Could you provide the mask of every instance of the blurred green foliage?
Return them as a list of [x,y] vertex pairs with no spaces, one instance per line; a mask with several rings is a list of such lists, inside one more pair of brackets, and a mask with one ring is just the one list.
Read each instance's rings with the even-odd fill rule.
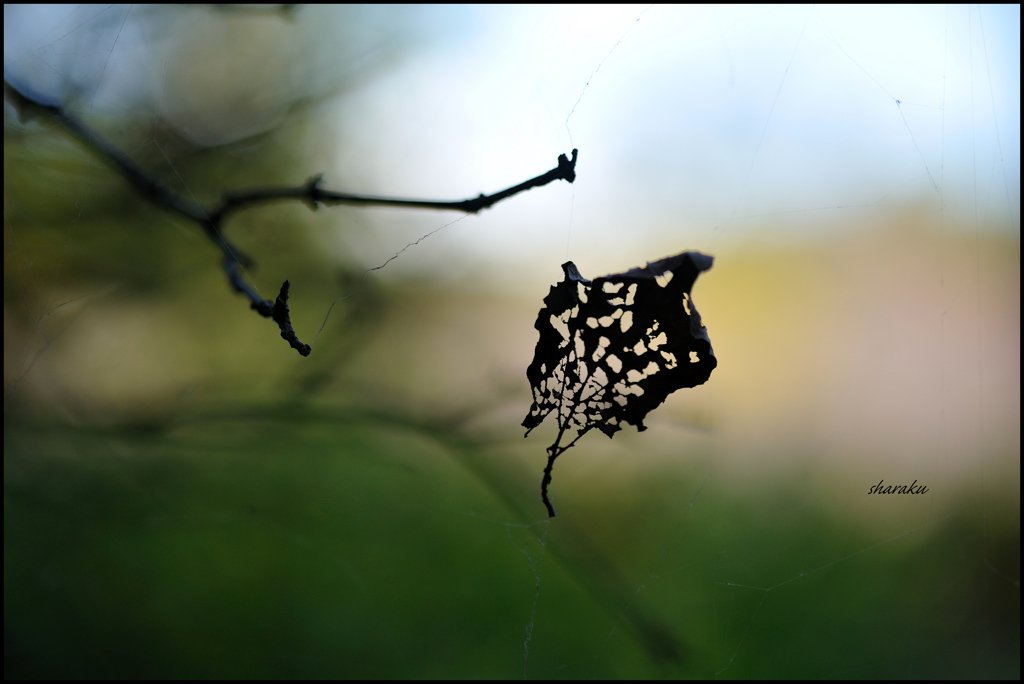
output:
[[[451,427],[387,415],[281,409],[239,412],[150,428],[79,428],[6,420],[4,437],[5,677],[519,677],[524,671],[523,645],[535,590],[531,559],[541,579],[527,667],[530,677],[1019,677],[1019,585],[979,564],[1019,571],[1019,537],[998,510],[979,518],[977,502],[965,502],[947,518],[888,539],[873,538],[830,515],[801,484],[764,492],[762,501],[713,487],[690,504],[701,483],[679,476],[647,477],[637,504],[603,511],[619,482],[607,482],[545,528],[532,480],[518,478],[487,444],[462,439]],[[618,588],[608,583],[609,566],[618,567]],[[659,633],[673,643],[667,651],[656,642]]]

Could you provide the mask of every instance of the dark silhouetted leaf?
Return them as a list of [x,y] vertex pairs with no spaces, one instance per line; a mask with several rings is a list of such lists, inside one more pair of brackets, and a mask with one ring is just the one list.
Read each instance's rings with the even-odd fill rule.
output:
[[[542,496],[551,518],[556,515],[547,495],[554,460],[594,427],[612,437],[626,422],[644,431],[643,419],[675,390],[704,384],[717,364],[709,339],[690,294],[698,274],[711,268],[713,257],[697,252],[685,252],[621,273],[586,281],[571,260],[562,265],[566,278],[552,287],[534,325],[540,334],[533,361],[526,372],[533,392],[533,404],[523,423],[528,433],[554,411],[560,428],[556,440],[548,450],[548,461],[542,484]],[[576,432],[572,441],[562,447],[561,442],[568,432]]]

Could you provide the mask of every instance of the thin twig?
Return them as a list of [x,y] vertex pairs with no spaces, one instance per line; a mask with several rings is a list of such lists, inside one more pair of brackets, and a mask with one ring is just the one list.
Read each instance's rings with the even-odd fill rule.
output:
[[251,308],[279,325],[282,337],[303,356],[308,356],[312,348],[299,340],[292,326],[287,302],[290,284],[285,280],[276,301],[264,300],[243,277],[241,269],[251,266],[252,260],[226,239],[221,229],[227,215],[252,205],[280,200],[300,200],[315,210],[321,205],[391,206],[395,207],[459,211],[474,214],[516,194],[558,180],[574,181],[577,150],[573,148],[571,160],[563,154],[558,156],[558,165],[544,174],[496,193],[460,201],[436,201],[365,196],[321,189],[322,174],[314,176],[298,187],[268,187],[225,192],[219,202],[208,208],[180,197],[169,188],[151,177],[124,153],[76,118],[61,105],[21,85],[16,87],[4,79],[4,98],[14,106],[22,121],[41,115],[54,119],[74,138],[119,170],[137,193],[159,208],[179,215],[199,225],[223,254],[223,267],[232,288],[249,299]]
[[365,196],[320,189],[321,175],[311,177],[303,186],[258,188],[225,193],[220,205],[210,214],[219,218],[224,215],[250,204],[282,200],[298,200],[306,202],[314,210],[320,205],[347,204],[365,206],[387,206],[459,211],[474,214],[518,193],[562,179],[572,183],[575,178],[575,167],[578,151],[574,148],[571,161],[563,154],[558,157],[558,165],[547,172],[520,184],[490,195],[482,194],[475,198],[458,201],[438,201]]

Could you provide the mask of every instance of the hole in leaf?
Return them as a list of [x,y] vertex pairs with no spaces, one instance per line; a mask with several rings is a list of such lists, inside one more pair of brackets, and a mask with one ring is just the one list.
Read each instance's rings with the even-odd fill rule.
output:
[[559,316],[552,315],[550,318],[550,324],[565,340],[569,339],[569,329],[566,321],[563,321]]
[[585,304],[588,303],[587,296],[587,288],[581,283],[579,283],[577,289],[577,295],[581,302]]
[[660,274],[654,276],[655,280],[659,287],[664,288],[671,282],[674,274],[670,271],[666,271]]
[[624,333],[629,330],[632,326],[633,320],[633,315],[632,311],[626,310],[622,315],[620,321],[621,331]]
[[649,347],[653,350],[657,350],[659,346],[667,345],[668,339],[665,333],[661,331],[656,337],[650,338],[648,343]]
[[613,354],[609,354],[605,359],[605,363],[617,374],[621,372],[623,366],[622,362],[618,357]]

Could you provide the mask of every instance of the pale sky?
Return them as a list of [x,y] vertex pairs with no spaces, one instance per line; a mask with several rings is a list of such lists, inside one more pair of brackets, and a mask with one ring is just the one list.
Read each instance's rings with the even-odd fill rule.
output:
[[[557,155],[579,147],[578,181],[532,191],[442,231],[419,248],[421,259],[396,262],[394,269],[435,268],[455,256],[495,268],[533,263],[538,253],[589,261],[598,272],[623,267],[618,261],[674,246],[712,251],[725,240],[765,230],[814,236],[908,207],[945,212],[954,224],[980,224],[1019,235],[1020,103],[1019,6],[728,7],[576,6],[301,7],[291,19],[222,15],[207,8],[164,10],[133,6],[5,6],[5,71],[60,97],[77,91],[80,108],[97,115],[151,109],[195,138],[216,141],[276,124],[285,111],[275,105],[305,91],[318,93],[352,77],[354,85],[322,105],[324,125],[338,124],[332,143],[316,142],[338,146],[321,170],[344,191],[458,200],[520,182],[554,166]],[[354,218],[372,229],[371,245],[343,244],[370,263],[458,216],[361,210]],[[182,108],[212,109],[207,99],[183,102],[197,92],[244,106],[249,120],[224,132],[222,115],[209,118],[210,131],[181,114]],[[382,54],[386,64],[361,81],[357,75]],[[221,39],[228,55],[196,57],[197,50],[217,50]],[[208,39],[217,21],[236,27]],[[238,64],[219,72],[213,66],[234,58]],[[191,57],[199,67],[177,68]]]

